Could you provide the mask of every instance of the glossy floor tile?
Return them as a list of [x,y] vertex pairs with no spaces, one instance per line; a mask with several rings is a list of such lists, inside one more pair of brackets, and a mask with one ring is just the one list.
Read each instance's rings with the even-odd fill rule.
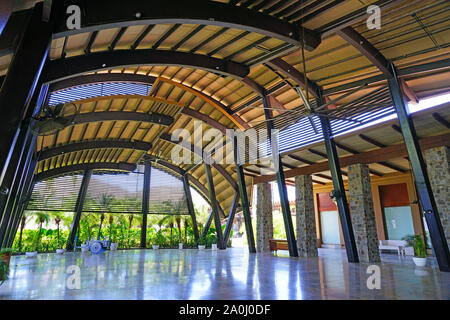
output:
[[[450,299],[450,274],[439,272],[433,259],[429,259],[429,265],[423,269],[415,267],[410,257],[403,258],[393,254],[383,254],[382,263],[378,264],[381,272],[381,289],[368,290],[367,285],[367,268],[369,264],[348,264],[343,250],[319,249],[319,258],[289,258],[282,252],[277,256],[270,254],[248,254],[246,248],[232,248],[225,251],[171,250],[135,250],[111,252],[95,255],[89,253],[41,254],[36,258],[28,259],[23,256],[14,256],[11,260],[10,279],[0,286],[0,299],[227,299],[442,299]],[[73,284],[73,275],[66,272],[78,265],[80,273],[80,289],[70,289],[66,283]]]

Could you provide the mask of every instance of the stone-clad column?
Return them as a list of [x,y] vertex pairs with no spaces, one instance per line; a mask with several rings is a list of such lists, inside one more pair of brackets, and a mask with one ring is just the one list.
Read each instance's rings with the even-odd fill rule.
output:
[[440,218],[448,246],[450,247],[450,148],[445,146],[429,149],[425,151],[425,155],[430,182]]
[[295,178],[296,198],[296,224],[297,244],[299,256],[306,257],[314,257],[318,256],[316,235],[315,214],[314,209],[313,186],[311,175],[300,175]]
[[257,201],[256,205],[257,227],[257,252],[270,252],[269,239],[273,239],[273,225],[272,204],[272,200],[271,187],[269,183],[262,183],[257,185]]
[[380,257],[379,252],[374,209],[369,170],[368,166],[363,164],[356,164],[348,167],[348,181],[351,219],[354,230],[355,238],[359,257],[361,262],[380,262]]

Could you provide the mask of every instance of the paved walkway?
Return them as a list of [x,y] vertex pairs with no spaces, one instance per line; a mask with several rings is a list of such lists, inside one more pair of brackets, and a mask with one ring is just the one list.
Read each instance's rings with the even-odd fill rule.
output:
[[[11,260],[10,279],[0,286],[0,299],[226,299],[419,299],[450,299],[450,273],[440,273],[431,258],[428,267],[416,269],[410,257],[402,258],[392,254],[382,254],[381,273],[381,290],[369,290],[366,284],[369,274],[366,273],[368,264],[348,264],[343,250],[319,249],[320,258],[289,258],[281,251],[279,256],[268,254],[249,255],[246,248],[232,248],[225,251],[171,250],[136,250],[109,252],[98,255],[75,253],[67,253],[63,255],[49,254],[41,254],[36,258],[27,259],[23,256],[14,256]],[[68,279],[67,268],[72,265],[78,266],[80,271],[80,289],[68,289],[66,283]]]

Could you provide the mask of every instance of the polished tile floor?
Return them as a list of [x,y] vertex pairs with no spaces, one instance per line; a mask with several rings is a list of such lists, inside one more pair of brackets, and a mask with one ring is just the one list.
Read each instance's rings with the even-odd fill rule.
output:
[[[366,282],[369,275],[367,271],[368,264],[348,264],[343,250],[320,249],[319,258],[289,258],[282,252],[277,256],[270,254],[248,254],[246,248],[232,248],[225,251],[171,250],[135,250],[112,252],[96,255],[88,253],[41,254],[36,258],[27,259],[23,256],[12,257],[11,262],[10,279],[0,286],[0,299],[199,299],[395,299],[450,299],[450,273],[440,273],[434,261],[430,261],[426,268],[416,268],[409,257],[403,258],[393,254],[383,254],[380,266],[381,274],[381,289],[368,290]],[[72,283],[69,278],[70,265],[78,265],[80,273],[80,289],[68,289],[66,282]]]

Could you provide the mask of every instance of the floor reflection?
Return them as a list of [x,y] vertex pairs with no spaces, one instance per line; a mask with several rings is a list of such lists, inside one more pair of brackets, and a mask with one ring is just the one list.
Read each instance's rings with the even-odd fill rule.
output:
[[[232,248],[225,251],[171,250],[133,250],[110,252],[98,255],[88,253],[42,254],[32,260],[21,256],[11,257],[10,279],[0,287],[0,299],[226,299],[288,299],[292,300],[309,299],[450,299],[450,274],[439,272],[435,262],[430,260],[430,266],[423,268],[416,268],[409,257],[399,257],[395,255],[382,255],[382,262],[378,264],[381,271],[381,290],[369,290],[366,284],[368,263],[351,264],[347,263],[344,250],[320,249],[318,258],[290,258],[281,251],[278,257],[271,254],[248,254],[246,248]],[[66,285],[68,275],[65,270],[72,265],[79,266],[81,289],[68,289]]]

